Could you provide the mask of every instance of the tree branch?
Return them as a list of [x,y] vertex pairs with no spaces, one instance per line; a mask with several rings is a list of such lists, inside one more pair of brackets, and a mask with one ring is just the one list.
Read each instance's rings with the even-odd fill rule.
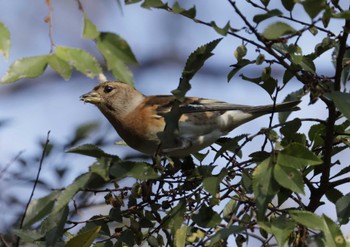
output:
[[[42,154],[40,159],[38,171],[34,183],[31,194],[28,201],[23,214],[19,227],[19,229],[22,229],[23,227],[24,220],[29,206],[31,201],[32,201],[33,196],[38,183],[40,174],[41,172],[42,166],[46,153],[49,142],[49,139],[50,131],[48,131],[45,145],[44,146]],[[20,238],[18,235],[16,245],[18,247],[20,243]]]
[[332,182],[329,183],[329,185],[333,188],[338,187],[336,186],[342,185],[346,183],[349,183],[350,181],[350,177],[345,177],[347,178],[340,179],[336,181]]
[[346,43],[348,38],[350,27],[350,20],[348,19],[347,19],[343,28],[343,33],[339,38],[339,47],[336,62],[336,67],[334,83],[334,90],[336,91],[340,91],[341,87],[341,78],[343,67],[343,61],[347,46]]
[[332,165],[331,161],[333,149],[334,129],[336,118],[336,110],[335,106],[333,102],[323,97],[321,97],[323,101],[327,104],[328,110],[328,118],[326,126],[326,132],[324,149],[323,154],[322,174],[320,180],[320,184],[318,189],[314,190],[310,197],[310,201],[307,207],[308,210],[314,212],[320,205],[320,200],[324,194],[325,194],[329,187],[330,170]]

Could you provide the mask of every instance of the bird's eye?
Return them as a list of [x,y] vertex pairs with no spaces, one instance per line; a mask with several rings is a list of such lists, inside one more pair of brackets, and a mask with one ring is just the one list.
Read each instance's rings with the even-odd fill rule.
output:
[[113,89],[113,87],[109,86],[105,86],[104,88],[104,92],[107,93],[111,92]]

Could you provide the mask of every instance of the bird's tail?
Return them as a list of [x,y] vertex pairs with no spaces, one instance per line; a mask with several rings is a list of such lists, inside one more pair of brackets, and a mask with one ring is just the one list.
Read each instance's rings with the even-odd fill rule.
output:
[[262,115],[267,114],[273,112],[281,112],[296,111],[301,109],[297,106],[300,102],[300,100],[296,100],[298,101],[294,101],[284,102],[279,104],[271,105],[266,105],[253,107],[249,110],[247,111],[251,113],[254,114],[260,113]]

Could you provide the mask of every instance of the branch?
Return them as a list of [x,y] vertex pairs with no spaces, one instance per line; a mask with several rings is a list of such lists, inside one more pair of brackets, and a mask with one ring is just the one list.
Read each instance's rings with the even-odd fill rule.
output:
[[333,188],[337,187],[338,186],[342,185],[346,183],[349,183],[350,181],[350,177],[345,177],[347,178],[340,179],[336,181],[332,182],[329,183],[329,185]]
[[[277,17],[284,19],[306,26],[305,30],[309,29],[310,27],[314,27],[318,30],[324,32],[330,36],[330,37],[334,37],[335,35],[334,33],[329,30],[326,29],[319,26],[316,26],[316,23],[320,22],[323,19],[321,18],[314,20],[310,23],[304,22],[305,21],[295,19],[295,18],[282,15]],[[251,4],[253,7],[269,12],[270,10],[266,7],[259,6],[259,5],[250,0],[247,0],[247,2]]]
[[[28,201],[20,223],[19,229],[22,229],[23,227],[24,220],[30,203],[31,202],[36,188],[39,180],[39,178],[41,171],[42,166],[45,156],[49,142],[49,139],[50,131],[48,131],[46,140],[41,157],[40,159],[38,171],[34,183],[31,194]],[[18,235],[16,245],[18,247],[20,243],[20,238]]]
[[[320,204],[320,200],[329,188],[330,184],[329,180],[330,178],[330,172],[332,164],[331,162],[333,149],[333,142],[335,134],[335,124],[337,116],[336,108],[334,102],[330,100],[325,97],[321,96],[320,98],[324,101],[328,108],[328,118],[326,126],[326,133],[324,149],[323,154],[323,167],[319,188],[314,191],[315,192],[311,194],[309,206],[306,208],[311,211],[315,211]],[[346,20],[343,29],[343,34],[339,38],[339,47],[336,62],[336,70],[334,80],[334,91],[340,91],[341,87],[341,76],[343,68],[343,62],[344,56],[346,49],[346,43],[348,38],[350,27],[350,20]],[[339,181],[333,182],[333,186],[337,184],[343,180],[337,180]]]
[[0,243],[1,243],[6,247],[10,247],[12,246],[8,243],[7,242],[5,238],[2,234],[0,234],[0,238],[1,242]]
[[343,68],[343,61],[347,46],[346,43],[348,38],[350,27],[350,20],[348,19],[347,19],[343,28],[343,33],[339,38],[339,47],[336,62],[336,68],[334,86],[334,90],[336,91],[340,91],[341,87],[341,76]]
[[326,126],[326,133],[324,149],[323,154],[323,162],[322,166],[323,166],[322,174],[320,180],[320,184],[318,189],[314,190],[310,197],[310,202],[307,208],[310,211],[315,211],[320,204],[320,200],[324,194],[325,194],[329,187],[329,183],[331,164],[332,155],[333,149],[334,129],[336,118],[336,110],[335,106],[333,102],[323,97],[320,98],[327,104],[328,110],[328,118]]
[[256,30],[250,23],[246,18],[246,17],[239,9],[236,5],[235,1],[229,0],[229,2],[232,6],[236,12],[248,27],[251,32],[253,32],[256,37],[260,42],[264,44],[264,46],[260,45],[255,42],[254,43],[250,41],[251,44],[256,45],[256,47],[261,49],[265,51],[275,58],[276,58],[279,63],[286,69],[292,73],[300,82],[304,83],[303,77],[295,71],[295,69],[285,61],[285,57],[283,57],[278,54],[272,49],[270,45],[266,43],[266,41]]
[[49,25],[49,29],[50,47],[50,52],[52,52],[55,45],[54,43],[53,34],[52,17],[53,8],[52,7],[52,1],[50,0],[45,0],[45,2],[48,8],[48,14],[45,18],[44,21]]
[[0,178],[1,180],[2,176],[4,176],[6,172],[15,161],[19,159],[19,158],[23,152],[24,151],[20,151],[10,162],[9,161],[1,171],[0,169]]

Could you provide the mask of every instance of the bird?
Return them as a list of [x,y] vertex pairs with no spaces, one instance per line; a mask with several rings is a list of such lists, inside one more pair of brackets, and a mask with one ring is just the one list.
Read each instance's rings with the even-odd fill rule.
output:
[[222,101],[197,97],[185,97],[181,102],[179,108],[183,111],[178,121],[178,133],[176,137],[176,142],[171,147],[161,143],[160,133],[163,133],[166,123],[164,115],[171,111],[172,107],[177,99],[174,95],[162,95],[146,96],[130,85],[119,81],[105,81],[97,85],[89,92],[79,97],[84,103],[90,103],[96,106],[108,120],[118,134],[125,142],[130,147],[142,153],[153,156],[158,154],[170,157],[185,157],[197,152],[211,145],[237,127],[245,123],[263,115],[275,112],[295,111],[299,109],[298,105],[301,101],[293,101],[272,105],[253,106],[233,104]]

